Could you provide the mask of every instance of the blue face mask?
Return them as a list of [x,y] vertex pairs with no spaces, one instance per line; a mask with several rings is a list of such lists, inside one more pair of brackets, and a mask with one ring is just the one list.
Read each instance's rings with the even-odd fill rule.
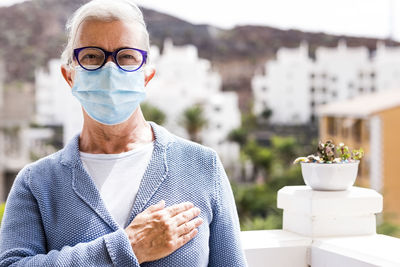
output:
[[75,77],[74,84],[72,88],[72,93],[79,101],[89,116],[100,123],[108,125],[113,125],[121,123],[127,120],[133,113],[141,102],[145,98],[146,94],[144,87],[144,73],[143,69],[133,72],[126,72],[120,69],[113,62],[109,62],[100,69],[95,71],[89,71],[85,70],[79,66],[75,68]]

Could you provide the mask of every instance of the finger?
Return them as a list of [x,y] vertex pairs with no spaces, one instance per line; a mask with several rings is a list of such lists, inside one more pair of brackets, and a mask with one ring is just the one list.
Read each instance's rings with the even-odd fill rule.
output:
[[193,207],[194,206],[193,203],[189,202],[185,202],[177,204],[176,204],[169,207],[165,209],[168,214],[169,212],[170,217],[173,217],[180,213],[189,209]]
[[172,218],[174,219],[177,226],[178,226],[191,220],[200,214],[200,209],[196,207],[194,207],[190,209],[185,211],[178,214],[174,217]]
[[165,207],[165,202],[166,201],[162,200],[157,203],[157,204],[149,206],[145,211],[152,213],[153,212],[161,210]]
[[201,218],[197,218],[189,222],[183,224],[177,228],[177,235],[180,236],[185,235],[189,233],[194,229],[198,227],[203,223],[203,219]]
[[196,228],[189,233],[181,236],[177,239],[176,246],[179,248],[190,241],[191,240],[197,235],[198,231],[198,229]]

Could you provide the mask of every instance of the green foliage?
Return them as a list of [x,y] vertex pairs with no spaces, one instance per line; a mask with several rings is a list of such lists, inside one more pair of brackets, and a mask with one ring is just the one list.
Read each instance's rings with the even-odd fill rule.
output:
[[275,136],[271,138],[271,142],[273,149],[276,154],[277,158],[284,162],[285,165],[290,165],[293,158],[296,156],[298,148],[298,144],[296,143],[296,139],[293,137],[285,137]]
[[252,163],[253,167],[252,180],[255,181],[261,171],[266,181],[268,177],[274,158],[273,152],[268,148],[260,146],[255,140],[251,139],[245,145],[242,150],[242,154],[246,158],[250,159]]
[[276,208],[276,192],[269,187],[268,184],[262,183],[264,184],[238,185],[232,185],[233,190],[237,207],[239,213],[241,218],[261,217],[265,217],[271,214],[277,215],[281,212]]
[[160,125],[161,125],[165,123],[166,117],[165,113],[156,107],[148,103],[142,103],[141,105],[141,109],[146,120],[155,122],[156,123]]
[[242,114],[241,120],[242,124],[242,127],[248,131],[249,132],[254,131],[257,127],[258,126],[257,121],[257,115],[256,117],[252,112],[248,113]]
[[228,140],[234,142],[238,143],[241,146],[239,147],[243,147],[247,141],[248,135],[248,131],[244,128],[240,127],[231,131],[228,136]]
[[284,186],[299,185],[304,185],[304,183],[301,172],[301,167],[298,165],[292,165],[288,168],[285,168],[283,172],[272,177],[269,183],[269,185],[273,191],[277,193],[279,189],[283,188]]
[[268,148],[263,147],[258,144],[255,140],[252,140],[248,141],[243,149],[244,153],[250,158],[253,163],[253,164],[266,170],[270,169],[273,158],[273,154],[272,151]]
[[349,148],[342,143],[340,143],[339,146],[338,150],[339,154],[339,156],[344,162],[344,160],[348,160],[351,156]]
[[272,112],[273,112],[271,109],[267,108],[263,110],[261,114],[261,116],[262,118],[267,120],[272,116]]
[[352,158],[356,160],[360,160],[364,155],[364,152],[362,148],[358,149],[360,150],[353,150],[352,153]]
[[244,231],[256,230],[277,229],[281,229],[282,227],[282,217],[277,215],[269,215],[269,216],[265,218],[257,216],[251,219],[249,218],[245,218],[241,223],[241,230]]
[[5,203],[1,203],[3,204],[0,204],[0,224],[1,226],[1,222],[3,217],[5,207]]
[[304,184],[301,173],[301,169],[299,165],[292,165],[291,162],[294,156],[300,152],[307,153],[306,149],[298,145],[294,137],[276,137],[271,138],[271,147],[262,147],[253,139],[248,139],[242,147],[242,152],[253,164],[256,170],[263,170],[264,180],[262,183],[254,183],[249,185],[239,184],[233,184],[233,189],[242,229],[245,230],[278,229],[282,227],[282,210],[277,208],[277,196],[278,190],[285,186],[292,185],[299,185]]
[[387,235],[395,237],[400,238],[400,225],[395,224],[387,221],[385,221],[383,222],[377,226],[377,233],[380,234]]
[[203,108],[199,105],[195,105],[195,106],[188,108],[183,112],[182,117],[181,123],[188,133],[191,140],[197,142],[201,142],[199,135],[199,134],[204,126],[205,127],[208,123],[204,115],[204,113]]

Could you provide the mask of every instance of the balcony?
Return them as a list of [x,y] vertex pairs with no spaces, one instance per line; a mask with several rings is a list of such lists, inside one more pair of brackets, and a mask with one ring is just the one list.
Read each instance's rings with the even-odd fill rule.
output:
[[393,267],[400,267],[400,239],[382,235],[376,234],[376,215],[382,211],[383,199],[381,195],[373,190],[364,188],[354,187],[350,190],[333,192],[314,191],[306,186],[288,186],[281,189],[278,193],[278,208],[283,209],[283,230],[246,231],[241,233],[242,241],[249,267],[269,266],[274,267]]

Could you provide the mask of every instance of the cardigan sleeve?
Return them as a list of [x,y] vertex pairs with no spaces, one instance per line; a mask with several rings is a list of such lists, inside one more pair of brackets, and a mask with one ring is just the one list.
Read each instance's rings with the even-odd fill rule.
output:
[[44,230],[40,213],[37,202],[29,187],[29,169],[25,168],[18,174],[8,198],[0,232],[0,266],[99,266],[139,266],[137,259],[132,250],[128,238],[122,228],[116,231],[105,235],[86,243],[80,243],[74,246],[66,246],[59,250],[55,250],[47,251],[46,244],[46,236]]
[[216,154],[214,160],[215,178],[215,190],[213,218],[210,227],[210,239],[209,244],[210,248],[209,265],[211,267],[216,267],[235,266],[240,267],[247,266],[240,239],[240,226],[234,198],[230,184],[227,176],[220,160]]

